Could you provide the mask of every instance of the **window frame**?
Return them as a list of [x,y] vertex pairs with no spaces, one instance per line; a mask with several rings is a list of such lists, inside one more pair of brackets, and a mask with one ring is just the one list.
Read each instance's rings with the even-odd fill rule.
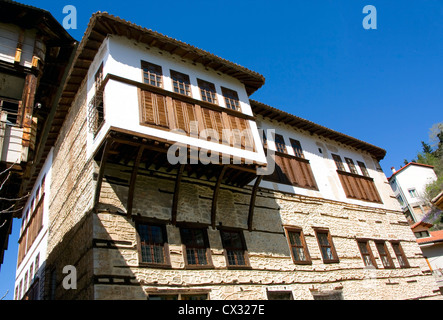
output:
[[[315,233],[316,237],[323,263],[327,264],[334,263],[339,263],[339,258],[335,248],[335,246],[329,229],[321,228],[314,228]],[[332,255],[333,255],[333,259],[325,259],[322,248],[324,247],[330,247]],[[319,234],[326,234],[329,245],[328,246],[322,245],[320,241]]]
[[[222,92],[222,96],[224,97],[226,108],[227,108],[241,112],[241,107],[240,102],[237,91],[228,88],[222,87],[221,88]],[[236,106],[234,107],[236,108],[231,108],[232,105]]]
[[[377,250],[378,253],[384,269],[395,269],[395,265],[394,264],[391,256],[386,244],[386,241],[382,240],[374,240]],[[385,255],[387,259],[389,264],[390,265],[386,266],[383,258]],[[385,252],[385,254],[382,254],[380,251],[380,247],[378,247],[382,245]]]
[[[170,69],[170,76],[172,83],[172,91],[179,94],[186,96],[192,97],[192,92],[190,79],[189,75]],[[184,90],[185,93],[181,93],[180,90],[180,83],[183,84]],[[177,84],[178,91],[174,90]]]
[[294,139],[290,138],[290,143],[292,148],[294,152],[295,157],[303,159],[305,159],[304,152],[303,154],[303,149],[299,140]]
[[[157,87],[162,88],[164,88],[164,86],[163,71],[161,66],[147,61],[142,60],[141,62],[141,66],[143,83],[146,84]],[[155,84],[151,84],[151,78],[150,78],[152,74],[155,75]],[[156,69],[158,69],[153,72],[152,72],[148,69],[147,73],[144,68],[148,68],[150,67]],[[158,77],[160,78],[160,82],[158,82]],[[148,79],[148,82],[144,81]]]
[[[222,244],[223,248],[223,252],[225,257],[226,263],[226,267],[229,269],[251,269],[250,261],[245,239],[244,234],[242,229],[228,228],[219,228],[219,231]],[[223,237],[223,233],[237,233],[240,235],[240,239],[242,246],[241,250],[243,251],[243,257],[245,264],[243,265],[233,265],[229,264],[228,251],[241,251],[237,249],[239,248],[231,248],[226,247]]]
[[[135,222],[136,230],[136,234],[137,246],[139,266],[145,266],[161,268],[171,268],[170,256],[168,240],[167,235],[166,224],[159,222],[153,222],[141,219],[137,219]],[[149,262],[143,261],[142,246],[142,240],[140,235],[139,228],[142,225],[146,225],[151,226],[160,227],[162,231],[163,245],[163,254],[164,258],[162,263]]]
[[[274,141],[276,152],[279,152],[284,154],[288,154],[287,148],[286,147],[286,143],[284,139],[283,135],[275,133],[274,134]],[[277,141],[280,140],[282,141]]]
[[358,172],[355,165],[353,160],[351,158],[345,157],[344,158],[346,163],[349,169],[349,171],[350,173],[358,175]]
[[[369,258],[372,263],[372,267],[377,268],[378,268],[378,265],[377,264],[374,256],[368,239],[357,239],[357,245],[363,261],[366,268],[367,267],[371,267],[371,265],[367,265],[366,262],[365,256],[369,256]],[[364,244],[368,253],[363,253],[361,249],[360,244]]]
[[[182,243],[184,263],[185,263],[185,268],[190,269],[207,269],[214,268],[209,240],[207,231],[207,227],[201,227],[185,225],[179,225],[181,243]],[[187,249],[189,246],[182,240],[184,239],[183,232],[184,229],[195,230],[199,230],[203,232],[203,237],[205,253],[207,264],[203,265],[204,264],[189,264],[187,257]],[[193,246],[189,248],[197,249],[196,248],[202,249],[197,246]]]
[[[410,265],[402,247],[400,241],[392,241],[390,242],[393,249],[394,253],[395,254],[400,267],[401,268],[410,268]],[[404,262],[404,265],[401,264],[399,258],[398,260],[399,255],[400,255]],[[399,253],[397,253],[395,246],[396,245],[398,245]]]
[[366,177],[370,177],[369,173],[366,166],[364,162],[360,161],[357,161],[357,163],[362,173],[362,175]]
[[336,166],[338,171],[341,171],[346,172],[343,161],[342,160],[340,156],[336,154],[333,154],[331,153],[332,158],[335,163]]
[[[200,94],[201,100],[212,104],[218,105],[218,102],[217,91],[214,83],[201,79],[197,78],[197,82]],[[208,101],[208,96],[209,96],[212,101]]]
[[[291,256],[294,264],[301,264],[305,265],[312,264],[312,260],[309,253],[304,234],[302,228],[289,226],[284,228],[287,241],[290,251]],[[294,247],[299,248],[303,248],[304,254],[306,258],[306,260],[296,260],[294,255],[293,253],[293,249]],[[293,245],[290,240],[290,233],[299,233],[300,235],[300,239],[302,244],[301,246],[297,245]]]

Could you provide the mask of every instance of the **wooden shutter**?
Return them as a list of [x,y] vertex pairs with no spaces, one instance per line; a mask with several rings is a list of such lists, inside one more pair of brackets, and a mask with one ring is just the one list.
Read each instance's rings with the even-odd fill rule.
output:
[[222,134],[223,126],[222,113],[217,111],[212,110],[205,108],[201,108],[202,112],[202,116],[204,124],[205,129],[207,129],[209,135],[211,129],[215,131],[218,135],[218,141],[222,141]]
[[168,121],[168,117],[166,100],[165,96],[145,91],[141,91],[141,113],[142,123],[146,124],[150,124],[165,127],[169,127]]

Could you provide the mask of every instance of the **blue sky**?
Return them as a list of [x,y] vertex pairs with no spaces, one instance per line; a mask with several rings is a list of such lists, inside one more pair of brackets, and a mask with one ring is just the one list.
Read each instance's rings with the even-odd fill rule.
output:
[[[443,121],[443,2],[438,0],[404,1],[345,0],[279,1],[219,0],[207,1],[113,1],[78,1],[23,0],[19,2],[48,10],[61,24],[65,16],[62,9],[66,5],[74,5],[77,9],[77,29],[68,31],[76,40],[81,40],[90,17],[95,11],[105,11],[142,26],[196,46],[262,74],[266,79],[266,84],[254,94],[251,98],[383,148],[388,151],[381,165],[386,175],[390,177],[390,166],[401,167],[404,159],[412,160],[421,149],[421,141],[429,142],[429,130],[433,124]],[[15,271],[19,220],[15,220],[9,247],[5,254],[5,261],[0,270],[0,297],[9,289],[6,299],[12,299]],[[377,8],[377,30],[365,30],[361,24],[365,15],[362,11],[367,4]]]

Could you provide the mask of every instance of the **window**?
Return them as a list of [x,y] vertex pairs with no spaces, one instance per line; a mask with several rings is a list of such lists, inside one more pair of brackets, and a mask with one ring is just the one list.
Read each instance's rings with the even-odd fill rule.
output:
[[415,188],[411,189],[408,190],[408,191],[411,198],[415,198],[417,197],[417,193]]
[[0,109],[2,113],[6,114],[6,123],[10,125],[20,125],[20,120],[18,116],[19,112],[19,108],[20,102],[15,100],[3,99],[4,98],[0,99]]
[[346,158],[345,156],[345,160],[351,173],[355,174],[359,174],[358,173],[354,164],[353,160],[349,158]]
[[226,105],[227,108],[239,111],[241,111],[238,95],[236,91],[222,87],[222,93],[224,97]]
[[162,78],[162,67],[148,62],[142,61],[143,77],[143,81],[148,84],[159,87],[163,87]]
[[396,255],[398,261],[401,268],[408,268],[409,266],[409,264],[402,248],[399,242],[392,242],[391,244]]
[[299,158],[304,158],[303,151],[300,142],[298,140],[290,139],[290,142],[292,147],[294,151],[295,156]]
[[376,263],[369,244],[369,241],[365,240],[359,240],[357,241],[360,252],[364,262],[365,266],[370,266],[377,267]]
[[167,241],[166,233],[166,229],[164,225],[157,225],[151,224],[137,223],[137,229],[139,241],[140,262],[152,265],[165,266],[169,266],[169,259]]
[[428,231],[420,231],[418,232],[414,232],[414,234],[416,237],[417,238],[423,238],[430,237],[430,235]]
[[191,95],[190,84],[190,80],[188,75],[184,74],[171,70],[170,72],[173,84],[173,88],[174,92],[189,96],[193,96]]
[[386,245],[384,241],[378,241],[377,243],[376,241],[376,246],[383,264],[384,268],[394,268],[394,265],[390,255],[387,249]]
[[293,297],[292,292],[290,291],[267,291],[267,296],[268,300],[294,300]]
[[89,103],[88,107],[89,127],[90,131],[95,135],[97,134],[101,127],[104,122],[104,91],[102,86],[103,80],[103,62],[99,68],[95,75],[95,94]]
[[396,197],[401,206],[404,206],[405,204],[403,199],[401,195],[399,195]]
[[199,86],[202,100],[208,102],[215,104],[217,104],[217,97],[215,88],[214,84],[200,79],[197,79],[198,85]]
[[339,260],[332,241],[332,238],[328,230],[322,230],[318,229],[316,230],[315,230],[319,247],[322,255],[323,261],[325,263],[334,263],[339,262]]
[[360,161],[357,161],[358,166],[359,166],[363,176],[369,177],[369,174],[366,167],[364,163]]
[[222,241],[223,247],[225,250],[225,254],[227,261],[228,267],[245,267],[249,266],[249,263],[247,255],[245,242],[243,237],[243,233],[240,231],[224,230],[220,230],[220,233]]
[[181,228],[180,231],[182,242],[185,247],[185,262],[187,266],[211,266],[212,264],[210,253],[210,248],[206,230],[198,228]]
[[333,159],[335,162],[337,169],[341,171],[345,171],[344,165],[342,161],[340,156],[335,154],[332,154]]
[[304,237],[303,233],[301,229],[293,228],[289,228],[285,230],[288,241],[291,251],[291,253],[294,263],[299,264],[307,264],[311,263],[310,257]]
[[286,147],[283,136],[278,134],[275,134],[274,143],[275,141],[276,149],[277,151],[283,153],[287,153]]

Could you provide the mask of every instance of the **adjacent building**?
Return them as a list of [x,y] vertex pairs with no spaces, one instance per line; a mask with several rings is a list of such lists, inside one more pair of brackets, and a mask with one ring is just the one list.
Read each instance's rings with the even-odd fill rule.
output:
[[[62,83],[64,74],[74,47],[75,42],[62,26],[47,11],[11,1],[1,0],[0,5],[0,173],[0,264],[2,264],[4,251],[7,247],[14,217],[21,217],[23,206],[34,184],[33,172],[40,170],[42,164],[40,160],[49,137],[47,132],[51,124],[51,117],[58,101],[57,94],[61,93],[60,83]],[[31,218],[32,211],[23,221]]]
[[417,242],[419,245],[426,259],[439,287],[441,292],[443,292],[443,230],[429,231],[433,226],[432,224],[421,221],[411,226],[411,228],[417,238]]
[[411,225],[421,221],[430,209],[430,201],[425,199],[426,186],[438,179],[432,166],[413,162],[411,162],[398,170],[393,167],[392,170],[393,174],[388,179],[395,196],[400,204],[403,212]]
[[[43,299],[284,299],[416,299],[437,295],[438,289],[416,240],[379,164],[387,152],[378,147],[248,98],[266,82],[262,75],[203,50],[100,11],[93,15],[70,68],[54,116],[61,120],[53,126],[55,141],[46,155],[41,170],[35,170],[34,202],[41,214],[42,230],[47,230],[39,259],[44,262],[44,274],[30,295],[24,264],[29,260],[26,239],[21,236],[15,298],[36,297]],[[63,285],[66,265],[76,269],[76,290]]]

